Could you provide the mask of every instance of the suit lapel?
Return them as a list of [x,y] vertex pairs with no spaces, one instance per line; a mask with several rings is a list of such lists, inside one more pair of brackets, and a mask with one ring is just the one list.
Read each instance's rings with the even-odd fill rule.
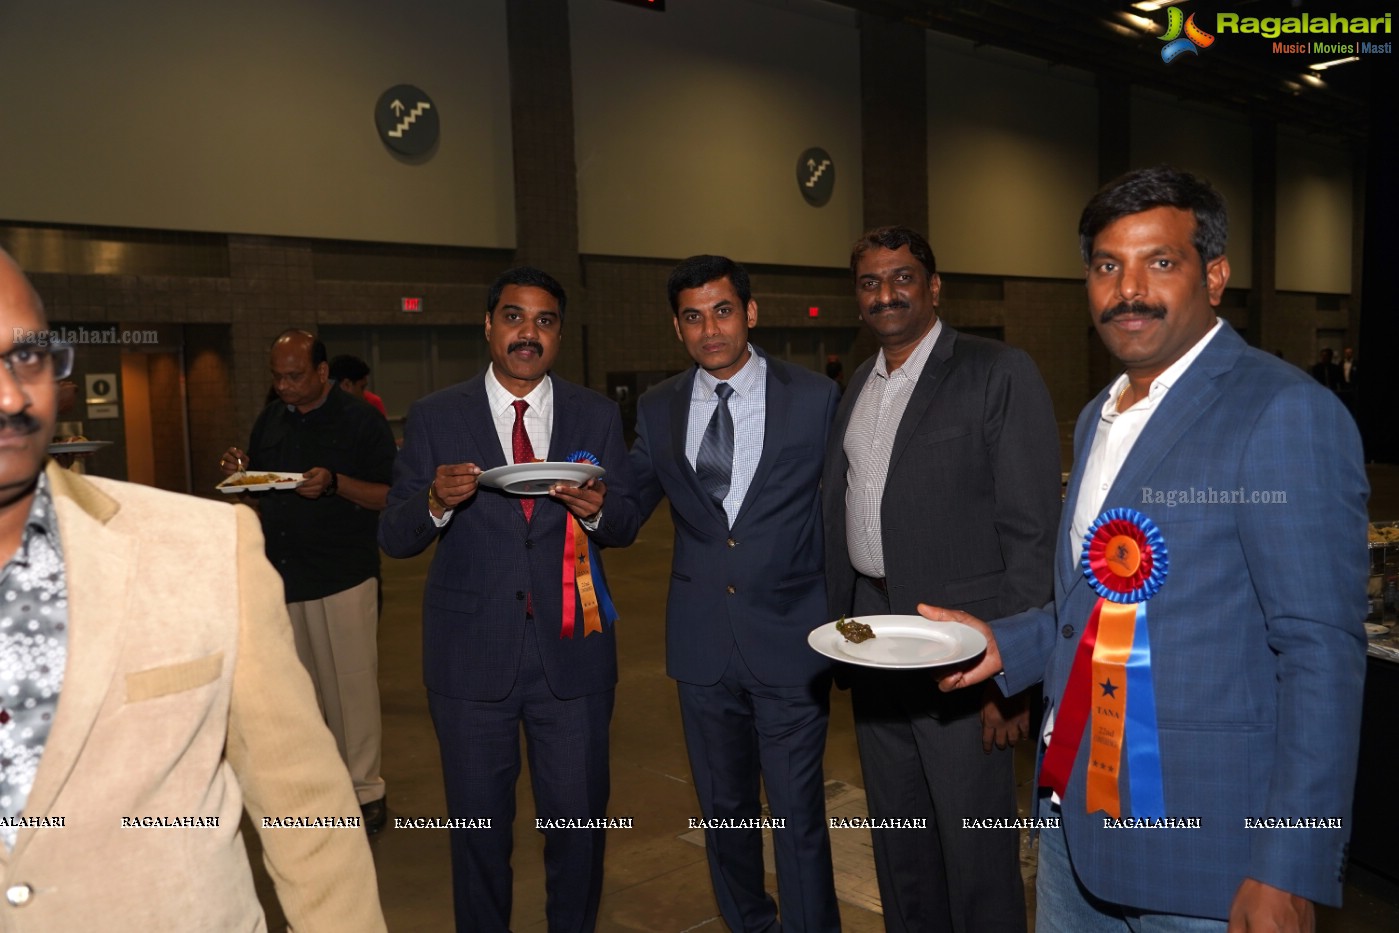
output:
[[573,386],[551,376],[554,414],[547,459],[552,462],[560,462],[566,459],[567,455],[578,450],[573,445],[574,435],[566,432],[578,430],[578,398]]
[[785,427],[792,402],[790,387],[790,376],[782,362],[767,358],[767,372],[765,382],[765,412],[763,445],[758,466],[746,492],[734,523],[735,527],[741,521],[765,483],[777,456],[785,445]]
[[1140,502],[1140,495],[1133,496],[1132,491],[1141,488],[1185,433],[1221,396],[1215,381],[1216,377],[1232,368],[1243,346],[1243,342],[1227,323],[1167,393],[1128,455],[1108,493],[1108,502]]
[[670,432],[671,454],[681,475],[685,477],[686,486],[702,510],[717,522],[721,522],[727,531],[728,525],[727,516],[700,484],[695,469],[689,462],[686,452],[691,401],[698,370],[696,366],[691,368],[688,378],[679,380],[669,401]]
[[956,366],[957,360],[954,355],[956,331],[944,323],[943,329],[930,353],[899,424],[892,449],[888,469],[891,473],[907,446],[917,426],[921,421],[929,408],[941,382]]
[[482,462],[477,464],[484,470],[505,465],[510,461],[501,446],[484,380],[492,377],[489,368],[478,378],[470,381],[463,388],[464,402],[462,408],[464,428],[473,440],[468,449],[480,450]]
[[[104,520],[116,511],[115,503],[85,483],[77,489],[84,499],[107,506],[107,516],[92,514],[67,491],[75,485],[65,479],[54,483],[54,499],[60,530],[68,593],[68,660],[57,712],[25,811],[25,816],[47,816],[70,775],[108,695],[115,686],[122,696],[121,686],[113,684],[123,639],[129,594],[138,559],[139,541],[108,528]],[[14,852],[16,857],[35,831],[34,827],[19,831]]]

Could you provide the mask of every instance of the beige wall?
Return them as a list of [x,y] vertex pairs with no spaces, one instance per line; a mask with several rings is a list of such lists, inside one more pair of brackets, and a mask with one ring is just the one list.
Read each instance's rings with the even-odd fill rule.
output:
[[[4,114],[5,170],[0,176],[0,216],[14,220],[498,247],[515,245],[504,0],[381,2],[377,0],[241,0],[235,3],[191,3],[186,0],[29,0],[0,6],[0,114]],[[419,165],[400,161],[380,141],[372,117],[380,93],[399,83],[417,84],[435,100],[442,123],[436,155]]]
[[[1252,145],[1249,121],[1238,114],[1183,102],[1156,92],[1132,88],[1130,161],[1134,168],[1166,163],[1206,178],[1227,200],[1230,226],[1227,252],[1231,269],[1230,287],[1248,288],[1252,283]],[[1278,215],[1279,231],[1283,219]]]
[[[796,0],[783,4],[733,0],[674,3],[661,15],[604,0],[572,0],[570,5],[579,197],[579,248],[586,254],[677,258],[700,252],[727,253],[746,262],[842,266],[861,223],[859,40],[854,13],[816,0]],[[831,153],[837,170],[833,199],[822,208],[810,207],[799,194],[795,173],[798,155],[815,145]]]
[[970,42],[930,33],[928,39],[929,236],[942,268],[954,272],[1046,277],[1082,277],[1076,234],[1079,212],[1097,187],[1097,94],[1089,75],[989,47],[977,48]]
[[1278,202],[1277,289],[1284,290],[1347,293],[1351,291],[1352,253],[1352,186],[1351,157],[1345,148],[1283,130],[1278,136]]

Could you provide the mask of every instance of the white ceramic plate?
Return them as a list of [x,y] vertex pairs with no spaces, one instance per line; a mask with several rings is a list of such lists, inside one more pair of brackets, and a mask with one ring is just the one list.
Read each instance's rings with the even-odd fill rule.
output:
[[547,495],[551,487],[556,485],[577,486],[605,474],[605,470],[601,467],[586,463],[552,462],[507,465],[484,471],[478,478],[479,483],[519,495]]
[[873,615],[858,617],[852,620],[868,624],[876,636],[859,643],[849,642],[837,631],[835,621],[826,624],[809,633],[808,643],[816,651],[835,660],[870,667],[893,669],[925,668],[954,664],[976,657],[986,649],[985,637],[978,631],[961,623],[930,621],[916,615]]
[[1386,635],[1391,631],[1390,627],[1377,623],[1371,623],[1367,622],[1364,625],[1367,637],[1377,637]]
[[[226,494],[294,489],[304,481],[304,474],[273,471],[241,471],[232,475],[215,487],[220,492]],[[249,473],[256,475],[270,475],[278,478],[275,482],[252,484],[241,484],[231,485],[232,482]]]
[[114,442],[102,440],[90,440],[86,441],[54,442],[49,445],[48,449],[49,453],[77,454],[94,452],[111,444]]

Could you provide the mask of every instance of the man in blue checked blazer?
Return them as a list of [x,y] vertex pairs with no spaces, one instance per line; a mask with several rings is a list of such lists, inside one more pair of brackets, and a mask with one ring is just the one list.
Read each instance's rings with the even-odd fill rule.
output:
[[[1039,814],[1061,819],[1040,835],[1037,930],[1124,930],[1150,916],[1153,930],[1312,930],[1315,903],[1340,904],[1356,764],[1365,662],[1366,482],[1355,425],[1334,395],[1296,368],[1249,346],[1214,313],[1229,278],[1225,202],[1205,181],[1163,166],[1122,176],[1093,197],[1079,222],[1090,310],[1100,336],[1127,371],[1084,409],[1075,434],[1075,463],[1059,533],[1053,604],[986,625],[965,615],[921,607],[930,618],[957,617],[991,635],[987,654],[973,668],[944,677],[943,690],[995,676],[1006,691],[1044,682],[1048,750],[1041,746]],[[1120,757],[1093,737],[1114,734],[1110,704],[1125,683],[1120,667],[1099,665],[1104,644],[1150,660],[1145,680],[1126,672],[1126,723]],[[1095,586],[1130,597],[1125,636],[1108,621],[1116,611]],[[1114,509],[1105,560],[1090,549],[1087,574],[1080,563],[1086,539],[1104,537],[1102,517]]]
[[667,609],[667,671],[678,683],[684,733],[702,814],[708,820],[755,820],[761,815],[760,776],[774,817],[786,823],[772,832],[782,914],[765,890],[761,828],[706,828],[706,847],[712,882],[723,918],[732,931],[805,933],[840,930],[825,812],[822,763],[829,710],[829,664],[806,643],[807,634],[826,620],[819,483],[825,441],[839,392],[831,379],[765,356],[747,341],[758,312],[744,268],[723,256],[693,256],[674,268],[667,286],[677,334],[696,366],[662,383],[641,397],[631,463],[641,517],[649,516],[663,496],[670,500],[676,543]]
[[[453,830],[451,844],[457,930],[508,931],[511,906],[510,859],[521,724],[526,736],[537,816],[547,820],[597,820],[605,818],[609,792],[608,733],[617,677],[615,636],[610,619],[587,612],[582,585],[564,587],[565,539],[573,540],[576,551],[631,544],[638,528],[617,404],[549,373],[558,352],[566,297],[557,281],[538,269],[523,267],[503,273],[490,290],[485,325],[492,364],[472,379],[414,403],[379,531],[380,544],[391,557],[409,557],[437,542],[424,593],[424,678],[441,753],[449,815],[455,819],[489,820],[489,827]],[[550,933],[593,930],[600,897],[605,833],[602,828],[544,828]],[[607,476],[579,487],[555,486],[546,497],[517,496],[477,484],[483,470],[540,459],[562,461],[581,451],[595,456]],[[593,577],[601,584],[600,560],[592,550]]]

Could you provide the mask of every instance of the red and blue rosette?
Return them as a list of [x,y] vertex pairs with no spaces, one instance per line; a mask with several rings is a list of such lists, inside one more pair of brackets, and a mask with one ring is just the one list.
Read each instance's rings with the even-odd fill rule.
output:
[[[577,609],[581,604],[584,620],[584,637],[604,630],[604,623],[610,627],[619,618],[608,591],[597,551],[578,518],[570,514],[565,536],[562,566],[563,589],[561,638],[574,638]],[[585,450],[577,450],[566,457],[567,462],[584,462],[601,467],[598,457]]]
[[1150,518],[1133,509],[1118,508],[1105,511],[1087,530],[1080,564],[1084,575],[1100,597],[1085,628],[1055,720],[1055,727],[1041,769],[1040,785],[1051,787],[1063,798],[1088,720],[1093,724],[1087,774],[1087,811],[1103,810],[1114,818],[1121,818],[1119,781],[1122,750],[1126,749],[1132,815],[1144,818],[1161,818],[1165,812],[1146,605],[1164,586],[1169,566],[1168,551],[1160,530]]

